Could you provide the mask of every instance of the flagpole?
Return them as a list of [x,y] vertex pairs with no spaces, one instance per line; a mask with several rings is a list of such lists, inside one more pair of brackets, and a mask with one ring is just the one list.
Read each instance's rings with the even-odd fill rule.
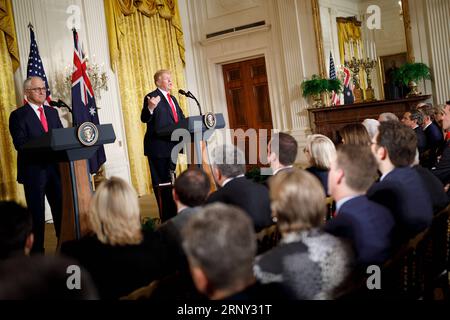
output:
[[30,29],[34,29],[34,27],[30,21],[27,27]]

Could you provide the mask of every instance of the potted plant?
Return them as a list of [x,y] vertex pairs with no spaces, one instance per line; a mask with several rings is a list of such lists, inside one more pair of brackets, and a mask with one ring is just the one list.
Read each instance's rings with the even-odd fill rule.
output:
[[426,64],[422,63],[406,63],[395,71],[393,75],[394,81],[406,85],[410,88],[410,91],[406,97],[418,96],[418,95],[422,94],[417,91],[417,82],[423,79],[431,79],[431,75],[430,68]]
[[323,102],[321,96],[324,93],[335,91],[336,93],[340,93],[342,91],[342,87],[341,82],[337,79],[327,79],[321,78],[317,75],[313,75],[311,79],[303,81],[301,85],[302,93],[303,97],[310,97],[314,100],[313,105],[315,107],[323,107]]

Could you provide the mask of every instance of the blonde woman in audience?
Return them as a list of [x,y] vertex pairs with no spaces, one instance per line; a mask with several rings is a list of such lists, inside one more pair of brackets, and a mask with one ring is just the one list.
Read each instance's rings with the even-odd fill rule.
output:
[[167,248],[155,232],[143,232],[141,225],[138,198],[134,189],[125,181],[114,176],[100,184],[91,201],[89,213],[89,222],[92,234],[78,240],[67,242],[62,245],[61,252],[66,255],[77,259],[90,273],[97,287],[101,298],[114,299],[126,295],[132,291],[148,284],[153,280],[163,275],[163,271],[166,267]]
[[328,174],[330,166],[332,160],[336,154],[336,149],[334,143],[327,137],[323,135],[319,134],[308,135],[306,146],[304,150],[305,154],[310,166],[306,170],[311,173],[319,179],[322,185],[326,194],[328,191]]
[[342,139],[342,144],[348,144],[366,146],[370,146],[371,141],[368,132],[365,127],[365,126],[359,123],[355,123],[353,124],[349,124],[343,127],[339,132]]
[[277,225],[282,237],[280,245],[255,259],[254,274],[261,283],[279,283],[290,297],[294,299],[332,299],[334,290],[341,285],[350,273],[353,260],[353,252],[349,243],[334,236],[323,232],[321,228],[326,213],[325,194],[319,182],[315,177],[308,172],[301,170],[296,170],[289,173],[283,172],[271,179],[270,184],[270,191],[272,210],[272,214],[277,221]]

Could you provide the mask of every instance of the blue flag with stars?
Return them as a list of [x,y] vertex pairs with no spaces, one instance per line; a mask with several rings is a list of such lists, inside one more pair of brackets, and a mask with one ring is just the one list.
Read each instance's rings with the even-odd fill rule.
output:
[[[77,30],[73,30],[74,44],[74,65],[72,77],[72,103],[73,125],[76,126],[80,125],[85,122],[91,122],[99,126],[99,121],[95,99],[94,93],[87,71],[87,61],[78,38]],[[90,173],[93,174],[97,172],[102,164],[106,161],[105,151],[103,146],[100,146],[97,152],[89,160]]]
[[29,28],[30,32],[30,37],[31,41],[27,68],[27,78],[35,76],[42,78],[45,83],[47,90],[46,95],[46,99],[48,103],[51,101],[51,95],[47,79],[42,61],[40,56],[33,29],[33,28],[30,24]]

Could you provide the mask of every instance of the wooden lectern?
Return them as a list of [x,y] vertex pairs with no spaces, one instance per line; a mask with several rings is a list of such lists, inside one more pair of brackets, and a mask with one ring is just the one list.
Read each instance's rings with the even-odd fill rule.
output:
[[89,180],[89,173],[87,160],[93,156],[100,146],[106,144],[114,142],[116,138],[113,128],[111,124],[97,125],[98,133],[98,141],[93,145],[88,147],[81,144],[77,137],[77,128],[68,128],[52,129],[44,135],[26,144],[22,150],[29,152],[31,156],[37,156],[51,162],[60,162],[60,167],[63,202],[62,206],[63,210],[62,214],[61,231],[58,243],[58,249],[61,243],[69,240],[78,239],[87,232],[87,227],[86,221],[89,208],[89,203],[93,192],[91,184]]
[[[181,151],[182,148],[187,155],[187,162],[189,166],[197,166],[203,169],[210,179],[212,189],[216,191],[215,183],[212,174],[207,147],[207,141],[212,135],[215,129],[220,129],[225,127],[225,121],[222,113],[214,114],[215,120],[214,126],[210,127],[206,126],[205,117],[211,116],[211,113],[207,113],[206,115],[192,116],[179,121],[178,123],[162,128],[157,131],[158,136],[176,141],[180,141],[181,145],[174,147]],[[160,217],[162,222],[176,215],[176,206],[172,203],[160,203]],[[173,202],[171,194],[172,184],[169,185],[165,184],[158,188],[160,194],[156,196],[159,202]]]

